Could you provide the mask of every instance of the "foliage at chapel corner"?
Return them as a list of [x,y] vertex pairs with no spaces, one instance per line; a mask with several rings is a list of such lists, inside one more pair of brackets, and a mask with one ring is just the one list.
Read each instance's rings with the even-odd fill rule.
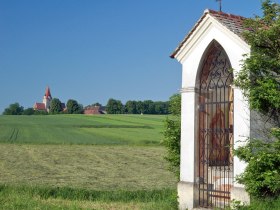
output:
[[251,49],[250,55],[246,55],[245,58],[242,70],[240,72],[236,81],[236,85],[240,87],[245,95],[249,99],[250,108],[275,117],[279,126],[280,104],[280,35],[280,7],[278,3],[273,3],[269,0],[265,0],[262,5],[263,13],[263,17],[257,17],[245,20],[245,26],[248,30],[244,31],[244,37],[248,44],[250,45]]
[[277,139],[271,142],[267,142],[260,140],[252,140],[247,143],[246,146],[238,148],[234,153],[241,159],[248,163],[244,173],[237,177],[236,178],[238,182],[245,185],[246,190],[251,196],[259,198],[263,198],[267,197],[271,198],[280,196],[280,133],[280,128],[272,130],[274,131],[272,132]]
[[280,5],[269,0],[265,0],[262,4],[263,13],[263,17],[256,17],[248,20],[244,23],[247,29],[244,33],[244,37],[251,48],[251,54],[245,56],[244,63],[242,69],[238,75],[235,84],[241,89],[248,100],[251,109],[255,110],[273,122],[275,128],[272,128],[269,138],[269,142],[262,139],[249,139],[246,145],[235,150],[235,154],[242,160],[248,163],[244,172],[237,179],[238,182],[245,185],[245,189],[251,196],[260,198],[269,197],[275,198],[280,196],[280,127],[280,38]]
[[169,104],[169,111],[171,114],[171,116],[166,118],[164,122],[164,129],[163,133],[164,135],[163,144],[167,149],[167,153],[165,157],[169,164],[169,170],[174,173],[177,179],[179,179],[180,171],[180,150],[181,128],[181,95],[179,94],[174,94],[174,95],[170,97]]

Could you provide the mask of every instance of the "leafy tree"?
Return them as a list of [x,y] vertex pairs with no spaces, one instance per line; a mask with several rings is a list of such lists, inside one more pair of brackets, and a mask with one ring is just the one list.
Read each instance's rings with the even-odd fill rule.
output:
[[76,100],[70,99],[67,102],[66,106],[67,108],[67,113],[72,114],[81,114],[83,112],[83,108],[82,105],[78,104],[78,102]]
[[168,114],[169,112],[168,110],[169,104],[170,103],[166,102],[156,101],[158,102],[154,102],[154,106],[155,114],[162,114],[160,115]]
[[32,108],[27,108],[26,110],[25,108],[22,114],[25,115],[33,115],[34,113],[34,109]]
[[181,95],[179,94],[175,94],[171,96],[169,102],[169,111],[172,115],[176,116],[180,116],[181,114]]
[[255,110],[268,117],[275,122],[276,128],[272,129],[271,136],[272,142],[268,143],[262,140],[249,139],[246,145],[235,150],[235,154],[242,160],[246,161],[248,164],[243,174],[237,177],[238,182],[244,184],[246,189],[252,196],[259,197],[267,196],[272,197],[276,197],[280,195],[280,172],[279,168],[280,160],[280,131],[279,127],[280,123],[280,64],[280,41],[279,37],[280,31],[280,5],[268,0],[262,2],[263,17],[257,17],[247,20],[245,24],[248,29],[244,34],[245,39],[251,47],[251,54],[246,56],[242,69],[239,74],[235,83],[239,86],[247,98],[250,105],[250,109]]
[[172,115],[171,118],[167,117],[164,123],[164,133],[163,131],[164,137],[163,144],[167,149],[167,153],[165,157],[165,158],[169,163],[169,170],[173,172],[179,180],[180,168],[180,150],[181,128],[181,95],[177,94],[176,94],[172,96],[171,95],[169,103],[170,104],[169,109],[169,110]]
[[146,100],[144,101],[143,102],[143,114],[154,114],[155,112],[154,102],[151,100]]
[[137,114],[137,102],[135,101],[129,101],[131,100],[127,101],[125,105],[125,109],[127,114]]
[[78,104],[79,106],[78,113],[76,114],[83,114],[84,112],[84,108],[82,104]]
[[144,113],[144,109],[143,102],[142,101],[138,101],[137,100],[136,105],[137,114],[143,114]]
[[50,111],[49,109],[50,114],[58,114],[62,112],[63,110],[62,111],[62,106],[61,102],[58,98],[54,98],[51,100],[50,107]]
[[91,105],[94,106],[100,106],[101,107],[103,105],[98,102],[95,103]]
[[16,102],[16,103],[8,105],[10,106],[4,110],[3,115],[21,115],[23,113],[24,109],[23,107],[19,105],[20,104]]
[[106,110],[108,114],[121,114],[123,113],[124,109],[122,102],[120,100],[116,100],[111,98],[112,99],[109,99],[106,106]]

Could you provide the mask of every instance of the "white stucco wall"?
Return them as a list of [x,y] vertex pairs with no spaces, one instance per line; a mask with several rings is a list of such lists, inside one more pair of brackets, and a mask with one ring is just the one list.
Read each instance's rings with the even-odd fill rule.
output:
[[194,107],[195,93],[193,89],[188,89],[190,90],[183,90],[186,92],[182,92],[182,105],[181,109],[182,111],[181,115],[182,119],[181,124],[181,147],[180,176],[180,180],[183,181],[188,182],[192,182],[194,181],[195,159],[194,155],[195,141],[194,142],[195,136],[195,116]]

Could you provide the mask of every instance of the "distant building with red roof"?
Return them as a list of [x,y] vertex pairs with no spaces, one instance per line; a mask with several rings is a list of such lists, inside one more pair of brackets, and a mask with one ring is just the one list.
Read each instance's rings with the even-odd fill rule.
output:
[[88,115],[101,114],[106,114],[106,112],[104,108],[105,107],[99,106],[87,106],[86,108],[85,106],[84,113],[84,114]]
[[45,111],[49,111],[50,105],[50,101],[51,103],[52,97],[50,92],[50,88],[47,86],[43,99],[42,103],[40,103],[36,102],[33,107],[35,109],[33,110]]
[[44,103],[40,103],[36,102],[33,107],[35,111],[36,110],[46,110],[46,107]]

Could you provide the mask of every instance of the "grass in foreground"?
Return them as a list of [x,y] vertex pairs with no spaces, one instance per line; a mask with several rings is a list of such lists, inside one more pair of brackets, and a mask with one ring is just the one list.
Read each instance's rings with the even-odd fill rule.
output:
[[71,115],[58,115],[54,116],[0,116],[0,209],[121,209],[150,209],[176,209],[176,180],[173,174],[167,170],[167,164],[163,157],[166,150],[159,143],[162,138],[161,134],[164,116],[107,115],[97,116]]
[[101,191],[69,188],[65,187],[59,188],[42,187],[14,186],[0,185],[0,201],[1,205],[0,209],[148,209],[163,209],[169,210],[176,209],[177,205],[176,198],[176,190],[165,189],[163,190],[148,190],[126,191],[121,190],[115,191]]
[[83,115],[71,115],[25,116],[16,116],[0,115],[0,142],[4,143],[37,144],[89,144],[96,145],[100,144],[105,145],[122,145],[126,144],[135,145],[158,145],[162,139],[163,120],[164,120],[166,116],[151,115],[95,115],[91,116]]
[[279,197],[275,199],[251,199],[250,204],[251,205],[240,205],[239,202],[233,202],[233,206],[235,206],[235,208],[233,209],[240,210],[280,210],[280,197]]
[[163,157],[165,150],[163,147],[141,146],[120,146],[62,145],[30,145],[8,144],[1,144],[0,151],[0,184],[15,184],[60,186],[70,186],[75,188],[79,188],[103,190],[128,189],[132,190],[149,189],[176,188],[176,180],[173,174],[167,170],[167,164]]

